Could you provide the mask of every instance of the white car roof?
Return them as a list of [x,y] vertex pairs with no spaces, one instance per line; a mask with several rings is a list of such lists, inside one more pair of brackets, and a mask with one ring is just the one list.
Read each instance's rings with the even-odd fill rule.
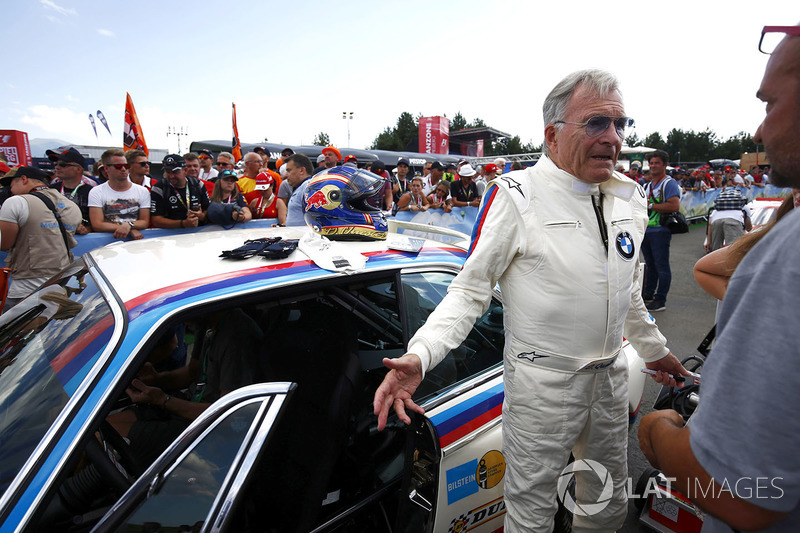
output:
[[[286,259],[272,260],[257,256],[242,260],[225,259],[219,256],[225,250],[232,250],[241,246],[248,240],[261,238],[280,237],[286,240],[299,238],[313,231],[306,227],[260,228],[201,232],[115,243],[88,252],[124,303],[147,295],[156,293],[163,288],[196,285],[199,279],[210,283],[217,279],[236,277],[237,272],[243,275],[248,271],[267,269],[272,266],[311,261],[299,248]],[[343,242],[335,243],[361,254],[379,253],[388,250],[387,241]],[[441,247],[463,250],[463,246],[445,244],[435,241],[425,241],[425,247]],[[390,239],[397,235],[389,234]]]

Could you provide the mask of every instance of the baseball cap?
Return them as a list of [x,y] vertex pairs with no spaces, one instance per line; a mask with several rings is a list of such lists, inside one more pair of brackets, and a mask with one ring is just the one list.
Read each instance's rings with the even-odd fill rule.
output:
[[484,172],[488,174],[488,173],[497,172],[498,168],[497,167],[494,163],[490,163],[484,166]]
[[274,179],[268,173],[262,172],[257,175],[256,177],[254,190],[266,190],[274,184]]
[[381,161],[378,160],[371,163],[371,172],[376,173],[376,174],[380,172],[381,173],[386,170],[385,164]]
[[316,163],[319,164],[323,162],[324,160],[324,154],[319,154],[316,159]]
[[25,166],[18,166],[10,169],[0,180],[0,186],[9,186],[13,178],[18,177],[25,176],[31,179],[35,179],[41,181],[49,186],[51,178],[49,174],[38,168]]
[[397,165],[404,164],[410,167],[410,162],[408,158],[404,157],[400,157],[398,160]]
[[173,171],[183,168],[185,165],[185,160],[181,155],[177,154],[169,154],[162,161],[164,168]]
[[352,155],[347,155],[344,159],[344,163],[351,162],[357,163],[357,157],[351,154]]
[[321,150],[323,154],[327,151],[331,151],[332,152],[336,155],[337,159],[337,161],[342,159],[342,157],[340,151],[335,147],[331,145],[328,146]]
[[440,162],[436,161],[434,162],[433,162],[430,168],[430,170],[440,170],[444,171],[445,169],[443,165]]
[[201,155],[205,155],[210,158],[213,159],[214,157],[211,151],[207,149],[200,149],[202,150],[198,150],[198,156]]
[[52,150],[46,150],[45,154],[46,154],[49,160],[54,162],[59,161],[63,161],[69,163],[75,163],[79,164],[83,167],[85,167],[85,159],[76,149],[72,147],[61,152],[56,152]]
[[253,148],[253,152],[259,153],[262,152],[268,155],[269,155],[269,151],[263,146],[257,146]]

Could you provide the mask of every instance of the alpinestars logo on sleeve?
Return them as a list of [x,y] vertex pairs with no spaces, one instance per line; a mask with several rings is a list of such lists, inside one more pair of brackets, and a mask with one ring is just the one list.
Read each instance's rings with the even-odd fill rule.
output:
[[510,176],[502,176],[501,179],[505,181],[510,189],[514,189],[518,191],[524,198],[524,194],[521,187],[521,183],[517,182],[515,179]]

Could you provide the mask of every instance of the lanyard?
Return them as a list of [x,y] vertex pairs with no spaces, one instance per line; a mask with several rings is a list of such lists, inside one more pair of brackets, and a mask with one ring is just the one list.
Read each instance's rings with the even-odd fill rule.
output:
[[[85,183],[81,182],[73,189],[71,193],[69,193],[69,198],[74,201],[75,196],[77,193],[79,189],[79,188]],[[66,194],[65,191],[63,181],[62,182],[61,191],[60,189],[61,194]]]
[[170,186],[180,202],[186,208],[187,212],[189,211],[190,193],[190,183],[187,178],[186,182],[185,193],[186,198],[184,202],[184,200],[178,192],[176,188],[170,183]]
[[262,218],[266,210],[271,204],[272,199],[275,195],[271,195],[270,198],[265,201],[263,194],[259,199],[258,206],[256,210],[259,215],[259,218]]
[[608,255],[608,232],[604,218],[603,207],[603,193],[601,192],[599,196],[599,203],[593,194],[591,197],[593,207],[596,216],[599,229],[606,253]]
[[465,187],[462,182],[462,191],[466,196],[466,201],[470,202],[471,196],[471,187],[467,186]]

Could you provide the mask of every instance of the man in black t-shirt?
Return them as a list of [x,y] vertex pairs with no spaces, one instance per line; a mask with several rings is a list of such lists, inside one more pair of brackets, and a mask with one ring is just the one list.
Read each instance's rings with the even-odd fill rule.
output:
[[473,181],[476,172],[469,163],[462,165],[459,171],[459,179],[453,182],[450,188],[450,193],[453,205],[456,207],[476,207],[480,205],[481,198],[479,195],[476,184]]
[[184,162],[183,157],[177,154],[170,154],[163,159],[163,167],[164,179],[160,180],[151,188],[151,220],[153,227],[172,229],[192,227],[205,223],[209,200],[206,188],[197,178],[185,177]]

